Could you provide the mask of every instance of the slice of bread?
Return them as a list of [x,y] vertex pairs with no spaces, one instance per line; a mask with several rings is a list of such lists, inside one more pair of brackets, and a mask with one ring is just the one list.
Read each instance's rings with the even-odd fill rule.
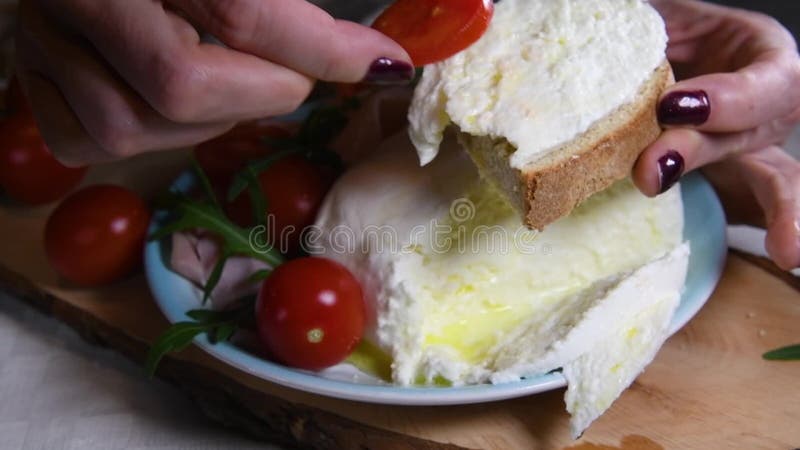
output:
[[656,116],[657,102],[665,88],[675,82],[670,64],[665,61],[641,87],[633,102],[621,106],[613,112],[595,123],[585,132],[522,170],[511,167],[509,159],[516,149],[507,141],[484,136],[474,136],[459,132],[459,139],[470,154],[483,176],[492,182],[504,192],[512,205],[523,215],[523,221],[528,227],[541,230],[547,225],[568,214],[585,199],[630,175],[639,154],[657,138],[662,131]]

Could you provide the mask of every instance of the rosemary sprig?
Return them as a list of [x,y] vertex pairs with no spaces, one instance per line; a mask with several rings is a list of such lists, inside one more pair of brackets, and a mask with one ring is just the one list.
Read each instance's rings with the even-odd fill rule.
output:
[[[181,192],[170,191],[157,200],[157,208],[170,212],[170,220],[150,237],[151,241],[160,240],[174,233],[201,229],[212,233],[220,239],[220,256],[203,288],[203,303],[205,304],[218,284],[227,261],[234,256],[244,256],[265,262],[273,269],[284,262],[284,257],[273,247],[264,252],[260,247],[256,249],[251,240],[252,229],[245,229],[231,222],[226,216],[215,194],[208,178],[196,160],[191,164],[205,198],[200,200],[193,199]],[[227,200],[232,201],[247,190],[250,196],[257,224],[264,224],[268,201],[260,190],[259,175],[282,158],[298,154],[317,164],[327,165],[339,171],[343,169],[342,161],[335,152],[328,149],[328,142],[341,132],[347,122],[347,111],[358,106],[357,100],[351,100],[342,105],[321,107],[311,113],[295,137],[287,139],[265,138],[265,143],[278,151],[265,158],[251,163],[235,176],[229,188]],[[166,354],[182,350],[189,346],[198,335],[207,334],[212,342],[228,341],[241,325],[254,319],[253,300],[231,311],[219,312],[208,310],[192,310],[187,315],[192,320],[174,324],[163,334],[151,348],[147,358],[146,367],[148,374],[153,375],[160,361]],[[253,273],[248,280],[255,282],[266,279],[271,272],[271,268]]]
[[766,353],[763,356],[764,359],[774,361],[800,361],[800,344],[796,345],[780,348]]
[[194,321],[185,321],[174,324],[162,335],[158,339],[148,352],[145,367],[148,375],[153,377],[162,358],[168,353],[181,351],[188,347],[198,335],[207,334],[212,343],[228,341],[240,326],[253,315],[254,299],[247,299],[234,309],[220,312],[208,310],[198,310],[188,311],[187,316]]
[[[171,191],[161,196],[157,201],[158,209],[170,211],[172,215],[171,220],[150,236],[150,241],[156,241],[178,232],[201,229],[209,231],[221,239],[220,256],[203,288],[203,305],[207,302],[220,280],[226,263],[233,256],[247,256],[264,262],[275,268],[285,261],[283,257],[274,247],[264,251],[255,249],[251,240],[251,232],[232,223],[226,216],[217,200],[207,176],[197,162],[193,161],[192,166],[199,183],[205,195],[205,200],[195,200],[180,192]],[[253,197],[262,201],[253,203],[263,207],[263,199],[260,192]]]
[[[330,167],[339,172],[343,170],[344,165],[339,155],[328,148],[329,142],[340,133],[347,124],[348,120],[347,112],[358,107],[359,103],[357,99],[349,99],[340,105],[326,106],[315,109],[302,124],[300,129],[296,136],[289,138],[280,138],[264,137],[265,144],[277,150],[277,152],[259,160],[254,161],[234,176],[227,194],[227,200],[232,201],[240,195],[250,186],[254,186],[258,176],[282,159],[294,155],[301,155],[316,164]],[[256,219],[262,222],[264,213],[260,213]]]
[[200,166],[194,161],[193,169],[205,194],[205,200],[195,200],[180,192],[171,191],[161,196],[157,201],[157,209],[172,212],[172,219],[149,237],[151,241],[159,240],[178,232],[200,229],[212,232],[222,240],[222,254],[229,258],[235,256],[243,256],[255,258],[275,267],[284,262],[283,256],[274,248],[264,251],[254,249],[250,237],[250,230],[239,227],[228,219],[217,201],[208,178]]
[[191,159],[192,168],[198,180],[207,200],[211,203],[214,208],[221,212],[222,212],[222,208],[218,201],[208,177],[195,157]]
[[[265,171],[274,164],[282,159],[292,155],[302,154],[302,149],[296,147],[282,150],[266,157],[248,164],[244,169],[236,174],[231,182],[227,195],[228,201],[233,201],[246,190],[251,186],[255,185],[258,188],[258,175]],[[263,216],[263,211],[257,215]]]
[[174,218],[150,236],[151,241],[159,240],[178,232],[195,230],[200,229],[209,231],[219,237],[222,241],[222,253],[231,256],[246,256],[265,262],[275,267],[284,262],[283,256],[274,248],[264,251],[254,249],[251,243],[249,230],[240,227],[231,222],[224,214],[215,207],[206,202],[198,202],[181,193],[171,192],[162,196],[158,201],[159,209],[167,209],[175,214]]

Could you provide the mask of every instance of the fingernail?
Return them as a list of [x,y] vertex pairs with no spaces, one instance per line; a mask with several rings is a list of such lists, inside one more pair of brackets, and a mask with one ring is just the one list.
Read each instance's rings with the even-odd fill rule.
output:
[[660,193],[663,194],[669,190],[679,181],[683,174],[685,169],[685,162],[683,157],[676,151],[670,150],[658,160],[658,165],[660,184]]
[[374,61],[371,65],[363,81],[367,83],[383,85],[406,84],[413,80],[415,74],[415,70],[413,66],[406,62],[385,57],[381,57]]
[[709,97],[705,91],[700,90],[698,91],[678,91],[670,93],[661,100],[658,110],[658,118],[660,123],[666,125],[701,125],[707,121],[711,112],[711,107]]

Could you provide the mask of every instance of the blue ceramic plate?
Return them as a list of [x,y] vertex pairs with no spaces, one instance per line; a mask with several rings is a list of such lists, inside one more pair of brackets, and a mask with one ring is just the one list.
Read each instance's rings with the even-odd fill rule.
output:
[[[450,405],[489,402],[530,395],[563,387],[567,384],[561,373],[552,373],[507,384],[463,387],[398,387],[383,383],[362,374],[350,365],[342,365],[322,373],[313,373],[296,370],[265,360],[229,343],[211,344],[206,336],[196,338],[196,344],[211,355],[229,364],[265,380],[295,389],[332,397],[373,403],[407,405]],[[694,174],[683,179],[682,188],[686,216],[685,239],[690,242],[692,251],[686,288],[671,328],[673,333],[683,327],[701,308],[710,296],[721,276],[727,252],[725,237],[725,217],[719,201],[712,188],[702,176]],[[188,281],[170,270],[164,259],[167,242],[151,242],[145,249],[146,274],[153,294],[163,312],[171,323],[187,320],[185,312],[200,307],[200,299],[197,289]],[[173,184],[173,189],[188,190],[194,185],[194,177],[187,172]],[[154,217],[151,231],[157,229],[165,216]]]

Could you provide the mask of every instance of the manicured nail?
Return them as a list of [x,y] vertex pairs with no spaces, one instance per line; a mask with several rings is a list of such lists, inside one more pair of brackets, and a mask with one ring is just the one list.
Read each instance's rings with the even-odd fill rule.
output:
[[711,112],[711,107],[709,98],[706,91],[678,91],[670,93],[661,100],[658,110],[658,118],[660,123],[666,125],[701,125],[707,121]]
[[370,84],[389,85],[406,84],[413,80],[415,73],[414,67],[409,63],[384,57],[380,57],[371,64],[368,72],[363,81]]
[[683,157],[676,151],[670,150],[658,160],[658,165],[660,184],[660,193],[664,193],[671,189],[681,178],[685,169],[685,162]]

